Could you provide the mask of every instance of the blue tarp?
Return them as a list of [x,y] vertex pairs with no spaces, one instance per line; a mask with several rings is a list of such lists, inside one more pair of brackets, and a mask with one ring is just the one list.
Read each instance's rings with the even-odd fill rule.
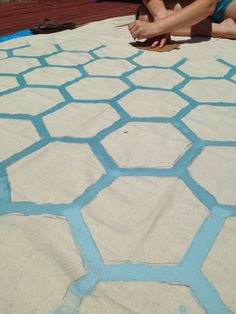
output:
[[2,42],[16,38],[21,37],[33,35],[32,34],[30,30],[23,30],[15,33],[0,37],[0,42]]

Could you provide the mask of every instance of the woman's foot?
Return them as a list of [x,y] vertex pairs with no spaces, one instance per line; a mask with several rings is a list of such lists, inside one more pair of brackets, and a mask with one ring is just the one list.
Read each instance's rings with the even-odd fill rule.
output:
[[[216,33],[219,33],[220,36],[218,37],[222,37],[232,39],[236,39],[236,23],[233,19],[229,18],[227,19],[226,19],[217,26],[217,24],[215,24]],[[213,37],[214,35],[214,27],[213,29]]]

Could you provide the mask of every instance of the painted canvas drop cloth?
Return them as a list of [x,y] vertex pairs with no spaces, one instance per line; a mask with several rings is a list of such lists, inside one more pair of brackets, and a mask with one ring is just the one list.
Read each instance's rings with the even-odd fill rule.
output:
[[92,23],[75,30],[48,35],[40,35],[13,40],[0,44],[0,314],[7,314],[217,314],[236,313],[235,286],[236,282],[236,42],[224,39],[196,39],[180,38],[180,48],[167,53],[160,53],[139,50],[128,44],[132,41],[126,27],[133,17],[123,17]]

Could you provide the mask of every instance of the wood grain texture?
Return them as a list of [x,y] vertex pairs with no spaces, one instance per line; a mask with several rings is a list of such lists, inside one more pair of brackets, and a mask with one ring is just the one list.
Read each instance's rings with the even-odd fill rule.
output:
[[136,1],[107,1],[97,2],[94,0],[68,0],[64,1],[56,0],[23,0],[20,2],[15,2],[0,4],[0,36],[10,34],[21,30],[28,29],[36,26],[46,18],[52,19],[59,23],[73,22],[78,26],[83,24],[108,18],[109,18],[134,14],[138,4]]

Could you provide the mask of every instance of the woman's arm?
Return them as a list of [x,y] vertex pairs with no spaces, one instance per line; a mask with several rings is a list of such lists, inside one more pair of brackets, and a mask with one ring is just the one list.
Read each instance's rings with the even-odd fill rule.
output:
[[158,26],[159,30],[160,28],[161,33],[171,32],[177,29],[178,29],[191,26],[196,24],[200,22],[212,14],[213,14],[217,1],[218,0],[195,0],[194,2],[189,5],[176,12],[173,14],[167,16],[159,21]]
[[146,7],[151,14],[154,20],[158,20],[159,19],[167,16],[168,14],[168,13],[163,0],[143,0],[143,2]]
[[179,29],[197,24],[206,18],[213,13],[217,2],[217,0],[195,0],[189,5],[174,13],[155,21],[152,23],[146,23],[139,21],[135,21],[128,26],[132,36],[138,39],[150,38],[156,36],[163,34],[170,33]]
[[[166,8],[163,0],[143,0],[143,3],[146,8],[146,9],[151,15],[153,19],[153,21],[157,21],[162,18],[166,17],[168,14],[168,12]],[[170,34],[164,34],[163,32],[163,34],[155,38],[154,38],[152,42],[150,42],[150,47],[154,48],[155,47],[159,46],[160,48],[164,47],[167,42],[170,41]]]

